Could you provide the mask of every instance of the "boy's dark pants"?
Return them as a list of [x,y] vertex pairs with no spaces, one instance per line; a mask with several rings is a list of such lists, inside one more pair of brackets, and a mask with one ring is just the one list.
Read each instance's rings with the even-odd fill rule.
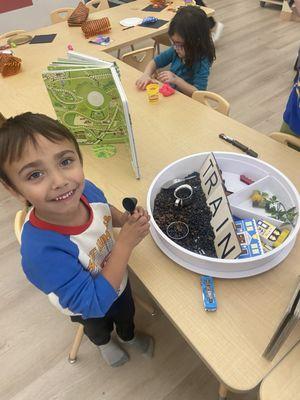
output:
[[129,280],[126,287],[120,296],[112,305],[104,317],[100,318],[96,318],[84,319],[80,316],[71,316],[71,321],[81,323],[84,327],[84,332],[89,339],[97,346],[104,345],[110,341],[111,333],[113,330],[115,323],[117,335],[123,340],[128,341],[134,338],[134,320],[135,308],[130,286]]

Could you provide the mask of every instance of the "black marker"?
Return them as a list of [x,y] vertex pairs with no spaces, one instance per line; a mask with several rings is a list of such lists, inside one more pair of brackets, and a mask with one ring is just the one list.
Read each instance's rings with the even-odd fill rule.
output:
[[258,154],[253,150],[243,144],[232,138],[222,133],[223,134],[219,134],[219,137],[229,143],[238,148],[244,152],[248,155],[253,157],[256,158],[258,157]]

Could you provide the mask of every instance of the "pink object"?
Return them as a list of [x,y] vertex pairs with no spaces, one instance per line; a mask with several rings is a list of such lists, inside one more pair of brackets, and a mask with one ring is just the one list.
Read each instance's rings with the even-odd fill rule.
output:
[[240,181],[248,185],[252,184],[253,183],[255,182],[253,180],[249,178],[244,175],[240,175]]
[[68,44],[67,49],[71,51],[75,50],[74,49],[72,45],[73,44]]
[[175,93],[175,89],[173,89],[168,83],[164,83],[166,84],[163,84],[161,88],[159,90],[160,93],[164,95],[163,96],[167,97]]

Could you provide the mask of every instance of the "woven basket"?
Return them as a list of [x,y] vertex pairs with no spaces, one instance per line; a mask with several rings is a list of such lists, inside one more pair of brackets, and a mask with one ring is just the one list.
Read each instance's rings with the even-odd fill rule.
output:
[[73,26],[80,26],[87,20],[89,13],[89,8],[85,6],[81,1],[73,12],[68,19],[68,25],[72,27]]
[[86,38],[89,38],[98,34],[107,33],[111,30],[111,28],[109,18],[105,17],[100,19],[87,21],[81,26],[83,32]]
[[17,74],[20,70],[21,66],[21,59],[8,54],[1,54],[0,52],[0,71],[3,77],[5,77]]

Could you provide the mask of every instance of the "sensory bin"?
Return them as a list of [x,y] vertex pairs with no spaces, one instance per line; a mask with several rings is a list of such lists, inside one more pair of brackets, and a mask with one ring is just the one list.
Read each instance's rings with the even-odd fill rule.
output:
[[[279,170],[264,162],[245,155],[223,152],[213,152],[224,185],[229,209],[229,215],[225,208],[214,215],[217,203],[213,201],[210,193],[208,198],[201,188],[201,171],[211,153],[201,153],[192,155],[176,161],[165,168],[156,176],[149,189],[147,199],[147,206],[151,219],[151,234],[156,244],[167,256],[180,265],[192,271],[216,277],[229,278],[240,278],[255,275],[266,271],[276,266],[286,257],[294,246],[300,225],[298,214],[300,204],[298,192],[292,183]],[[245,231],[253,219],[261,225],[256,227],[261,231],[270,225],[277,232],[281,232],[284,228],[288,232],[282,242],[276,242],[276,247],[270,247],[271,239],[277,235],[266,234],[262,244],[263,250],[257,245],[251,255],[243,259]],[[272,194],[276,194],[276,203],[282,203],[286,210],[293,209],[294,213],[293,224],[274,218],[274,214],[282,217],[284,211],[279,207],[280,213],[270,214],[268,209],[253,206],[251,195],[256,191],[271,196],[266,199],[272,199]],[[224,229],[230,229],[230,223],[223,224],[222,219],[230,218],[230,209],[234,220],[235,233],[240,242],[230,254],[231,244],[224,239],[220,240],[220,232],[227,233]],[[182,203],[174,196],[174,192],[181,184],[185,185],[179,197],[188,197],[189,186],[193,188],[193,192],[189,199]],[[169,189],[163,188],[166,183],[176,178],[189,179],[174,185]],[[250,185],[240,180],[241,175],[250,178]],[[178,220],[180,224],[174,224]]]

